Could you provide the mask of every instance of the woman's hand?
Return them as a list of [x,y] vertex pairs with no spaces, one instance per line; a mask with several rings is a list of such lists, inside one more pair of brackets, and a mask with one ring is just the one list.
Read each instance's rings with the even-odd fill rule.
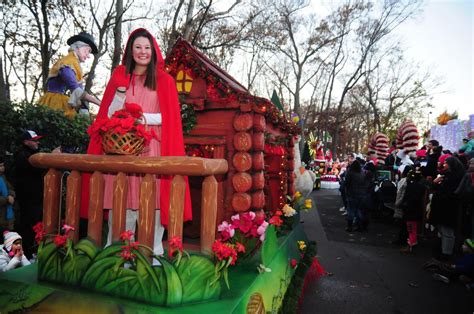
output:
[[443,181],[444,177],[445,176],[439,175],[438,174],[438,178],[437,176],[433,181],[434,184],[439,184]]
[[12,195],[8,195],[7,200],[9,204],[13,205],[14,203],[14,197]]

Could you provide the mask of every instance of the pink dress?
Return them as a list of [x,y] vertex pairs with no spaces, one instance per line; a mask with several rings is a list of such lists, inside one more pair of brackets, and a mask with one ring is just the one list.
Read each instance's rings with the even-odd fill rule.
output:
[[[130,85],[126,93],[126,102],[140,104],[144,113],[159,113],[160,111],[159,103],[156,91],[149,89],[144,86],[145,75],[133,75],[131,81]],[[128,185],[127,208],[137,210],[139,206],[139,193],[141,180],[142,176],[138,175],[128,175]],[[148,130],[153,129],[157,135],[159,140],[152,139],[149,145],[140,156],[161,156],[161,126],[155,125],[148,125]],[[115,175],[105,175],[104,208],[111,209],[113,202],[113,186]],[[156,209],[160,209],[160,180],[156,179]]]

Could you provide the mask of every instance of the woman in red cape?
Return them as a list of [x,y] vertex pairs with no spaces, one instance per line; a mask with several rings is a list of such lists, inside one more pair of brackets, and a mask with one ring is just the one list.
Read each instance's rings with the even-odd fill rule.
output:
[[[164,70],[164,60],[155,38],[146,29],[138,28],[130,34],[122,60],[122,64],[115,69],[107,85],[99,111],[96,119],[103,119],[107,117],[111,104],[118,87],[127,88],[127,103],[130,95],[140,97],[141,93],[149,92],[148,85],[155,86],[157,107],[161,115],[160,138],[161,144],[157,144],[161,156],[185,156],[179,101],[174,79]],[[161,214],[161,224],[167,227],[168,223],[171,180],[171,176],[160,176],[159,185],[159,207]],[[135,41],[146,38],[152,44],[151,55],[151,60],[146,66],[146,73],[141,75],[134,72],[140,65],[142,57],[135,50]],[[89,198],[89,184],[90,174],[85,174],[82,181],[81,218],[88,218]],[[103,153],[101,143],[101,136],[92,133],[87,153],[99,155]],[[187,186],[185,197],[184,221],[192,220],[192,214],[189,187]],[[155,79],[156,85],[149,82],[150,77]],[[155,70],[152,74],[150,67],[155,63]],[[150,96],[142,100],[147,103]]]

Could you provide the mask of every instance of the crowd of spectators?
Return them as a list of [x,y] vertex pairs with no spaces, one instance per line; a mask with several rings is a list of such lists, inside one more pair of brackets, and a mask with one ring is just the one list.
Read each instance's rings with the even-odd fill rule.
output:
[[[393,240],[393,244],[401,245],[400,252],[404,254],[413,254],[417,248],[420,228],[425,228],[427,234],[432,235],[433,250],[433,259],[426,263],[424,267],[435,272],[434,278],[446,282],[460,279],[471,288],[474,280],[474,133],[470,132],[471,139],[467,138],[457,152],[446,151],[434,138],[416,152],[408,155],[394,147],[391,148],[384,164],[377,163],[377,159],[351,154],[343,161],[339,176],[341,197],[344,205],[341,209],[347,221],[346,232],[363,231],[368,229],[370,217],[378,217],[389,214],[390,222],[398,224],[399,228],[398,238]],[[389,172],[388,177],[381,174]]]

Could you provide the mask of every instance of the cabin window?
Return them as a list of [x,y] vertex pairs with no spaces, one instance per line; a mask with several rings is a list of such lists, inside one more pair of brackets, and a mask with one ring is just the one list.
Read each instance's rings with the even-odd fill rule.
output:
[[191,91],[192,85],[192,77],[185,71],[181,69],[182,70],[179,70],[176,76],[176,81],[177,91],[180,92],[188,93]]

